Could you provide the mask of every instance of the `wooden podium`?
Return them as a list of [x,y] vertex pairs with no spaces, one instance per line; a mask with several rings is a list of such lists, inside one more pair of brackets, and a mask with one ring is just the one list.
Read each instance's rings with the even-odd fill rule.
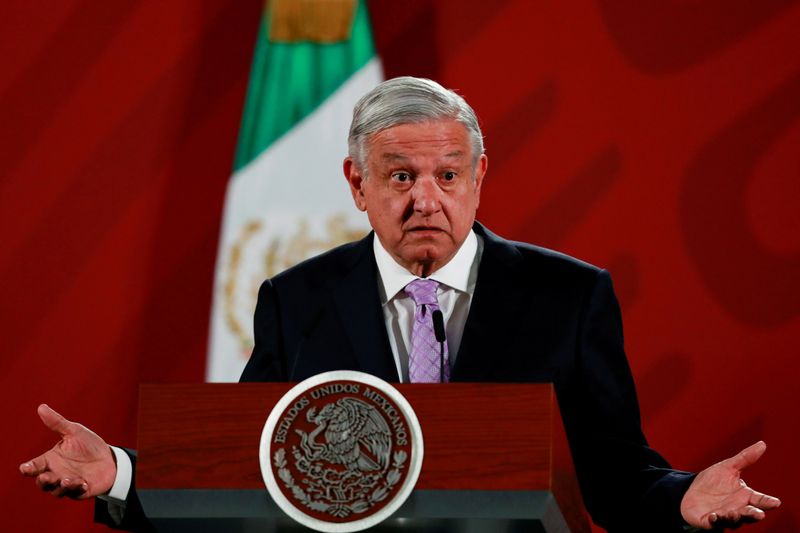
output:
[[[554,392],[550,384],[451,384],[412,384],[396,386],[413,406],[422,428],[425,445],[423,467],[414,492],[393,517],[372,530],[391,531],[501,531],[590,532],[589,522],[582,504]],[[267,493],[259,467],[258,451],[262,428],[273,406],[292,385],[286,383],[238,384],[143,385],[140,392],[138,457],[136,487],[146,513],[160,531],[216,531],[237,532],[300,531],[305,529],[284,515]]]

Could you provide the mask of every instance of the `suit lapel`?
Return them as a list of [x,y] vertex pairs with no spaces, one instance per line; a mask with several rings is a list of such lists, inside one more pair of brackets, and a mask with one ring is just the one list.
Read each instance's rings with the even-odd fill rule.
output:
[[354,260],[349,272],[333,289],[333,295],[337,311],[354,351],[362,371],[392,382],[399,381],[395,364],[388,338],[378,292],[377,270],[372,249],[372,233],[360,242],[356,250]]
[[[523,310],[531,296],[518,288],[531,285],[521,282],[522,270],[519,266],[521,255],[513,246],[476,222],[474,226],[475,233],[483,238],[484,248],[478,272],[477,283],[452,375],[452,381],[485,381],[508,380],[498,374],[503,368],[497,358],[508,352]],[[362,371],[392,382],[399,381],[381,308],[378,292],[377,269],[372,251],[372,233],[355,248],[349,272],[332,289],[335,306]]]
[[498,237],[476,222],[474,228],[475,232],[483,238],[484,248],[479,267],[476,287],[452,375],[452,381],[494,381],[501,377],[497,374],[504,366],[497,361],[509,350],[514,333],[519,324],[522,308],[529,296],[517,288],[527,286],[517,280],[523,274],[518,266],[522,256],[512,245]]

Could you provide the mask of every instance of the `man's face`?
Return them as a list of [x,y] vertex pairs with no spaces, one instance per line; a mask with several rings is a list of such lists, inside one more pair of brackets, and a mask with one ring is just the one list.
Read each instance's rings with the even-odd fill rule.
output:
[[452,259],[471,229],[479,202],[481,185],[488,163],[486,156],[481,154],[474,170],[472,166],[472,148],[466,127],[453,119],[415,124],[403,124],[375,133],[367,142],[367,178],[349,157],[344,161],[344,168],[357,208],[366,212],[372,226],[385,249],[393,256],[396,261],[416,275],[426,277]]

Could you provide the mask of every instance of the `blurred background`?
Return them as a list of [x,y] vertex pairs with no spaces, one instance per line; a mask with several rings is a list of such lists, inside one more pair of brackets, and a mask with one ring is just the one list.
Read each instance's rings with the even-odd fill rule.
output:
[[[784,506],[747,532],[792,532],[800,529],[797,506],[798,348],[800,324],[800,4],[787,0],[637,1],[411,0],[368,3],[375,46],[386,77],[408,74],[433,78],[462,94],[481,116],[490,163],[478,218],[501,236],[552,247],[611,270],[623,308],[628,355],[638,387],[645,431],[652,444],[680,469],[700,469],[762,438],[770,446],[762,461],[745,476],[749,484],[783,498]],[[56,439],[39,422],[35,407],[43,401],[117,444],[135,446],[138,383],[200,382],[205,379],[213,289],[225,193],[231,172],[254,49],[264,6],[259,0],[59,1],[5,0],[0,10],[0,366],[4,464],[0,495],[7,518],[3,531],[102,531],[91,523],[92,504],[54,500],[18,474],[18,465],[52,446]],[[336,167],[330,177],[346,187]]]

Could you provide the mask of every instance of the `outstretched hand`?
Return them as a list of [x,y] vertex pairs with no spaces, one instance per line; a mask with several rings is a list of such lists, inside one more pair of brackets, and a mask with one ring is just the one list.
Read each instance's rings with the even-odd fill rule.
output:
[[751,489],[741,478],[741,472],[759,459],[766,449],[766,445],[762,440],[743,450],[735,456],[724,460],[700,472],[687,491],[681,503],[681,512],[684,519],[691,526],[703,529],[722,529],[726,527],[736,528],[742,524],[762,520],[765,516],[765,511],[776,508],[781,504],[780,500]]
[[82,499],[88,498],[107,493],[112,486],[116,475],[116,464],[111,450],[102,438],[84,426],[68,420],[45,404],[38,406],[37,411],[45,426],[60,435],[61,439],[52,449],[33,459],[20,465],[20,471],[23,475],[36,478],[35,482],[40,489],[59,497],[65,496]]

